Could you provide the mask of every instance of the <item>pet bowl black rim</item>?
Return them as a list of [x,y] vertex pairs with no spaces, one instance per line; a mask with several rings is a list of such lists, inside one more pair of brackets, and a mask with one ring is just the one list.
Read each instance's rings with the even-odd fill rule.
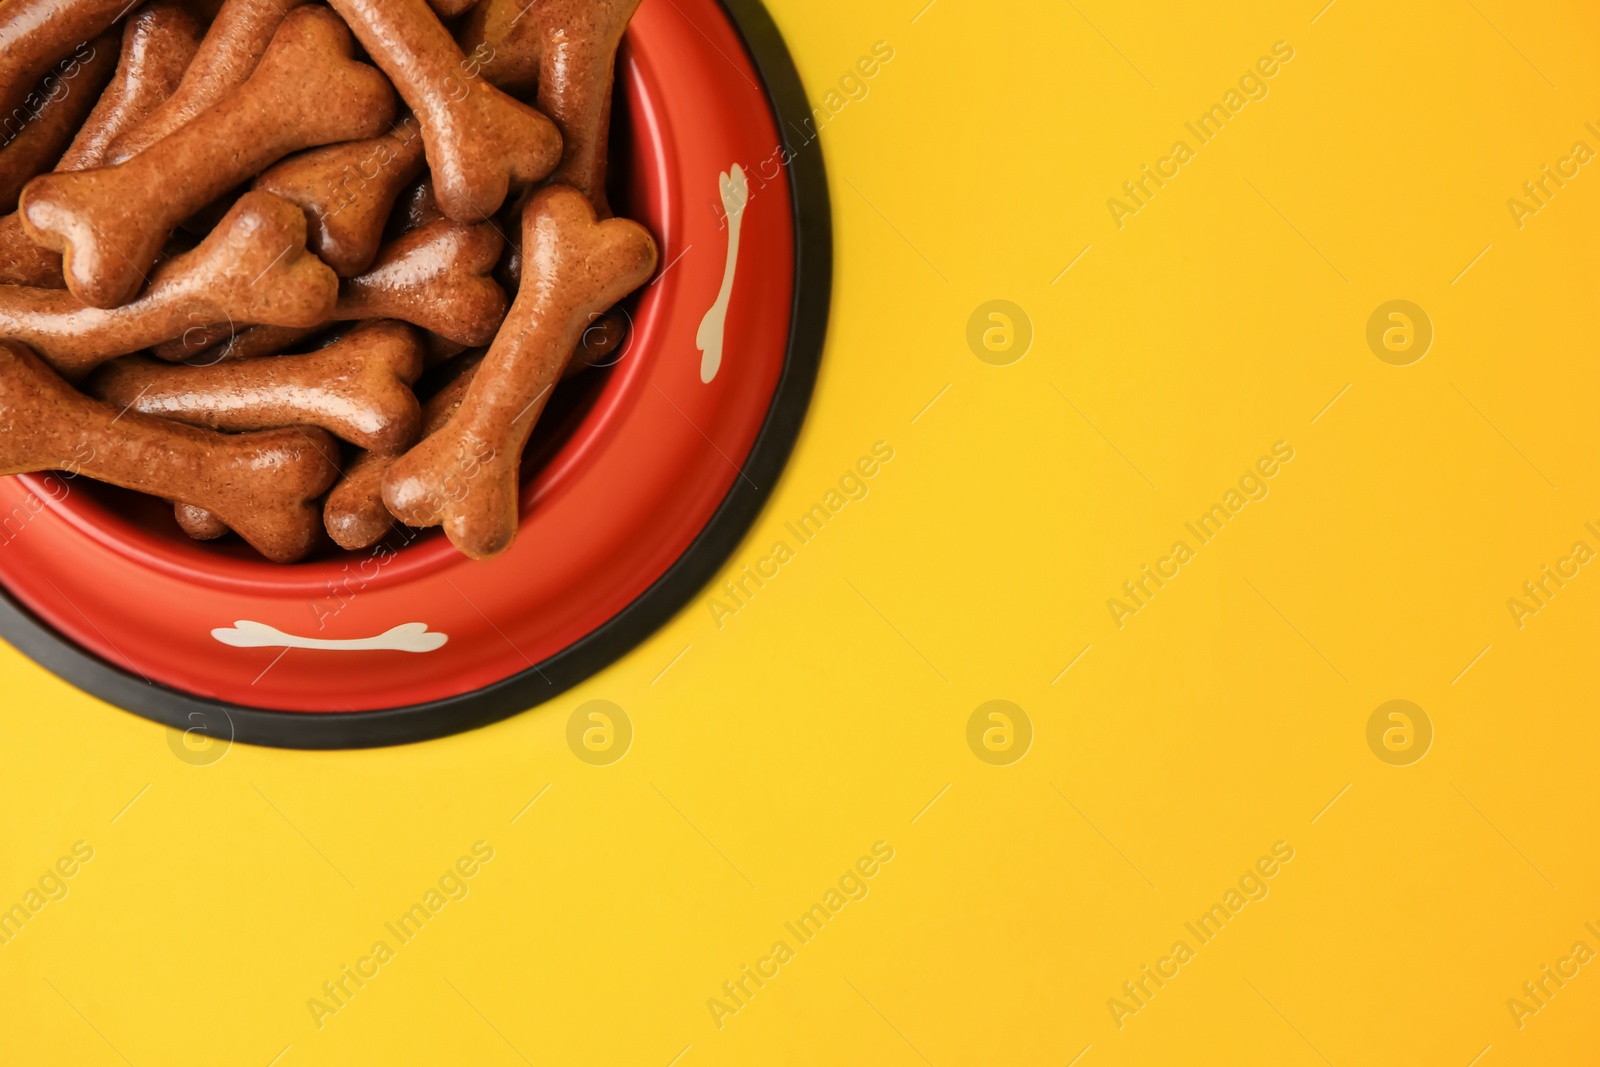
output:
[[727,560],[756,520],[790,455],[809,407],[826,332],[832,285],[831,205],[819,141],[791,144],[791,134],[804,129],[811,107],[783,38],[760,0],[720,0],[741,36],[760,77],[788,156],[795,229],[795,287],[786,356],[778,385],[743,471],[706,525],[684,553],[647,590],[593,632],[525,671],[470,693],[410,706],[359,712],[281,712],[206,699],[138,677],[91,654],[41,621],[0,586],[0,636],[42,667],[85,692],[129,712],[175,728],[203,733],[216,740],[293,749],[343,749],[381,747],[429,740],[485,726],[542,705],[624,656],[665,624],[698,593]]

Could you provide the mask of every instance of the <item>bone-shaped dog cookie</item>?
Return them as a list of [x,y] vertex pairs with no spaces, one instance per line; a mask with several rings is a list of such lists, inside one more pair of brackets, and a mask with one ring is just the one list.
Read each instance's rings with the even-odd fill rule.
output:
[[588,196],[602,218],[610,215],[605,186],[616,52],[624,32],[641,0],[542,0],[539,20],[545,36],[541,48],[538,105],[555,122],[563,137],[563,159],[549,180],[571,185]]
[[393,527],[395,520],[382,502],[382,484],[392,464],[392,458],[372,453],[365,453],[346,466],[343,476],[333,489],[324,505],[324,526],[331,539],[341,548],[351,551],[366,549],[378,543]]
[[199,506],[239,533],[264,556],[277,562],[294,562],[315,545],[321,524],[315,502],[337,478],[337,444],[318,428],[296,428],[239,435],[225,435],[117,409],[78,393],[22,345],[0,342],[0,464],[0,475],[70,468],[98,481]]
[[[415,333],[402,324],[390,321],[361,325],[340,341],[370,332],[383,341],[382,346],[393,360],[394,368],[393,378],[403,385],[411,385],[417,376],[412,366]],[[273,352],[260,352],[259,355],[275,355],[305,334],[316,331],[291,330],[269,327],[260,327],[234,338],[214,351],[222,354],[212,366],[223,363],[235,342],[244,341],[235,350],[245,352],[271,343],[270,334],[282,334],[282,344],[273,344]],[[229,532],[226,526],[204,510],[180,503],[175,506],[175,520],[184,533],[195,540],[212,540],[225,536]],[[358,465],[372,461],[381,461],[375,471],[381,475],[392,458],[384,441],[367,441],[369,447],[375,446],[385,451],[362,452],[349,468],[352,474]],[[389,403],[395,412],[402,408],[409,413],[416,407],[415,396],[407,389],[408,398],[395,393]],[[381,485],[372,490],[387,527],[393,522],[381,504]],[[273,364],[276,360],[264,360],[247,355],[238,358],[260,364]],[[326,426],[338,433],[339,429],[315,418],[307,418],[308,423]],[[403,335],[408,341],[403,351],[393,342]],[[345,547],[368,547],[382,536],[381,531],[365,544]],[[392,382],[380,382],[380,387],[386,391],[396,388]],[[209,359],[215,353],[207,353]]]
[[[185,362],[194,365],[210,365],[237,360],[279,355],[330,325],[326,323],[321,326],[305,329],[265,326],[250,327],[241,331],[233,331],[223,324],[186,331],[186,336],[152,347],[151,354],[170,362]],[[467,349],[467,345],[431,331],[423,330],[424,367],[430,367],[448,361]],[[595,343],[605,344],[607,334],[592,329]],[[610,351],[614,345],[606,348],[600,355]]]
[[181,502],[174,504],[174,519],[184,534],[194,540],[204,541],[215,540],[227,535],[230,531],[226,524],[205,509]]
[[[383,483],[396,457],[365,453],[345,468],[345,474],[328,498],[324,510],[325,525],[334,542],[348,550],[366,549],[377,543],[392,527],[395,520],[383,500]],[[614,311],[596,320],[585,332],[562,374],[562,381],[602,363],[626,338],[626,319]],[[485,354],[481,352],[459,357],[456,376],[423,404],[422,435],[424,439],[444,426],[459,408]],[[464,477],[455,488],[466,485]]]
[[[394,316],[424,326],[426,366],[431,366],[455,356],[468,347],[489,343],[508,305],[502,290],[497,294],[488,282],[483,265],[501,254],[489,226],[469,227],[449,223],[438,206],[430,179],[425,176],[402,192],[393,213],[404,238],[440,222],[425,237],[394,241],[381,249],[381,257],[363,281],[344,284],[343,292],[362,292],[337,308],[332,320],[381,316],[392,309]],[[192,327],[184,336],[154,347],[152,353],[163,360],[207,364],[279,354],[315,331],[266,326],[242,328],[231,322]],[[456,338],[448,337],[426,327],[449,325]],[[503,266],[503,260],[493,268],[496,277]]]
[[384,246],[371,270],[342,284],[339,300],[332,317],[337,320],[397,318],[471,347],[490,343],[506,315],[507,295],[490,275],[505,243],[493,224],[467,225],[444,218],[411,231]]
[[101,166],[110,160],[113,143],[153,115],[175,93],[197,52],[202,38],[201,28],[189,11],[176,0],[155,0],[134,11],[124,27],[116,73],[56,169],[60,171],[77,171]]
[[[422,181],[412,186],[404,192],[394,214],[394,220],[401,222],[401,232],[412,232],[446,217],[438,206],[430,178],[425,177]],[[469,346],[461,342],[431,331],[425,331],[425,365],[432,366],[457,356]],[[503,253],[492,274],[498,279],[504,259]]]
[[173,226],[265,166],[300,148],[376,135],[391,124],[395,107],[394,92],[378,70],[353,60],[350,33],[335,15],[321,7],[302,7],[289,14],[244,86],[146,151],[114,167],[37,177],[23,193],[22,214],[31,238],[63,254],[67,285],[80,300],[95,307],[116,307],[136,294]]
[[539,2],[529,3],[525,0],[482,0],[471,11],[459,33],[460,47],[468,54],[484,57],[479,66],[479,72],[484,78],[504,91],[521,95],[530,95],[537,89],[544,34]]
[[612,365],[618,360],[610,358],[622,345],[627,338],[632,320],[620,309],[614,308],[603,314],[592,314],[578,346],[563,372],[562,381],[592,368]]
[[310,327],[247,326],[241,327],[226,323],[190,327],[181,336],[151,347],[151,354],[167,362],[184,362],[202,366],[280,355],[327,327],[326,322]]
[[66,291],[0,285],[0,338],[27,343],[64,375],[77,377],[110,358],[126,355],[182,334],[193,322],[240,321],[310,327],[325,321],[337,300],[338,281],[333,272],[305,249],[306,220],[299,208],[271,194],[251,192],[242,196],[214,232],[193,250],[169,260],[157,270],[148,289],[133,303],[107,310],[86,306]]
[[129,0],[8,0],[0,5],[0,115],[12,114],[50,67],[83,43],[101,34],[130,8]]
[[448,217],[464,222],[479,222],[498,211],[512,186],[528,185],[548,176],[561,160],[560,134],[548,118],[495,88],[479,75],[424,0],[330,0],[419,119],[439,205]]
[[[347,467],[345,475],[330,494],[324,508],[324,522],[330,537],[341,547],[352,551],[368,548],[375,544],[392,528],[394,521],[382,499],[382,485],[395,457],[368,452]],[[465,396],[482,354],[476,357],[465,357],[456,376],[422,406],[422,433],[424,437],[442,428],[456,412]]]
[[[105,162],[111,142],[144,119],[174,91],[199,43],[199,28],[192,15],[176,0],[157,0],[135,11],[125,26],[118,65],[112,79],[55,169],[64,172],[99,167]],[[0,217],[0,283],[51,288],[65,288],[60,255],[33,242],[26,234],[20,216],[14,213]]]
[[117,61],[117,38],[106,34],[84,45],[81,51],[58,66],[20,108],[4,118],[0,136],[0,210],[11,210],[27,182],[56,163],[93,107],[98,94],[111,78]]
[[421,419],[420,405],[410,388],[422,372],[422,347],[412,328],[389,321],[355,331],[327,347],[309,353],[199,367],[169,364],[137,356],[102,365],[87,383],[86,392],[115,406],[214,430],[247,431],[298,425],[318,426],[370,452],[398,454],[416,441]]
[[34,243],[27,235],[17,214],[13,213],[0,218],[0,285],[18,285],[61,289],[65,286],[59,255]]
[[[505,550],[515,537],[518,521],[519,469],[522,450],[550,393],[591,319],[648,280],[657,264],[657,246],[649,233],[635,222],[617,219],[598,221],[590,203],[573,188],[552,185],[540,191],[526,207],[522,222],[526,263],[523,285],[502,328],[477,372],[462,405],[446,426],[397,461],[385,479],[384,500],[393,515],[412,526],[442,525],[449,539],[470,558],[489,558]],[[453,479],[468,476],[468,490],[453,500],[446,492]]]
[[349,142],[317,149],[286,159],[258,177],[252,187],[277,194],[303,207],[311,223],[310,248],[343,278],[366,271],[378,253],[387,221],[403,188],[420,174],[425,161],[420,129],[414,118],[406,118],[394,130],[375,139]]
[[[313,331],[287,330],[281,326],[256,326],[242,329],[235,323],[213,323],[184,331],[184,336],[154,347],[154,355],[170,362],[219,363],[279,354],[308,336]],[[434,197],[434,183],[425,177],[403,191],[393,213],[404,235],[445,218]],[[405,301],[408,307],[432,306],[434,302],[425,288],[419,288]],[[437,272],[423,272],[429,277],[437,277]],[[430,339],[439,335],[427,331]]]
[[[194,365],[210,365],[239,360],[281,355],[301,341],[339,322],[337,317],[310,330],[271,326],[253,326],[231,333],[229,327],[220,324],[187,331],[186,337],[164,342],[151,348],[151,354],[168,362],[182,362]],[[424,367],[430,367],[448,361],[471,347],[431,331],[423,330]],[[374,316],[354,321],[377,321]]]
[[[336,306],[330,310],[325,322],[400,319],[470,347],[489,343],[506,314],[506,292],[489,276],[504,244],[495,226],[488,224],[470,226],[443,218],[404,235],[383,247],[369,272],[343,281]],[[157,346],[153,351],[159,358],[209,363],[279,350],[299,339],[265,325],[236,331],[224,323],[214,323],[172,343]],[[209,351],[208,340],[229,344],[225,354]]]
[[170,98],[136,127],[119,135],[112,145],[106,164],[123,162],[169,135],[243,85],[250,77],[288,13],[308,0],[226,0],[218,11],[192,61]]
[[472,54],[487,54],[480,71],[485,79],[509,92],[525,92],[537,85],[537,105],[557,126],[563,138],[563,158],[549,180],[574,186],[590,198],[602,218],[610,215],[604,189],[616,52],[624,32],[641,0],[484,0],[474,8],[462,35],[462,48]]

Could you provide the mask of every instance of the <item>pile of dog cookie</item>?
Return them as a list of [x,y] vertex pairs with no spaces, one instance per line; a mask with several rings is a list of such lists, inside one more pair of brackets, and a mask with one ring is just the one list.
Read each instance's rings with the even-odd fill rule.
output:
[[[517,532],[521,457],[534,425],[561,378],[602,359],[622,338],[616,304],[652,277],[659,253],[643,226],[611,216],[604,189],[615,52],[637,0],[206,0],[7,0],[0,4],[0,117],[0,221],[0,475],[61,469],[171,501],[182,530],[200,540],[235,532],[270,561],[296,562],[329,537],[345,550],[375,546],[394,526],[440,527],[467,556],[486,559],[506,550]],[[423,374],[436,391],[418,400]]]

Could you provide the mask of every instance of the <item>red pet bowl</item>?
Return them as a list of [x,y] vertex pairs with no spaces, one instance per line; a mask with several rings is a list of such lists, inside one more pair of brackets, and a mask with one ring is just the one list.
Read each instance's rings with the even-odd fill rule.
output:
[[628,31],[618,68],[613,163],[617,211],[646,224],[661,244],[661,268],[631,309],[632,337],[615,366],[575,378],[558,393],[528,449],[519,537],[506,555],[485,564],[461,557],[437,531],[398,531],[375,551],[325,554],[292,567],[267,564],[238,543],[201,544],[185,539],[163,503],[59,474],[0,479],[0,634],[48,669],[99,698],[166,724],[251,743],[308,748],[364,747],[421,740],[483,725],[541,703],[621,656],[668,619],[712,577],[747,530],[784,465],[809,403],[826,323],[831,282],[831,223],[823,165],[804,91],[776,28],[757,0],[645,0]]

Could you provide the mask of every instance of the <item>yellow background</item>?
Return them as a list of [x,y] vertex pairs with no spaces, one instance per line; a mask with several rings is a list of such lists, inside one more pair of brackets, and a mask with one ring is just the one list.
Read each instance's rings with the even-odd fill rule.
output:
[[[871,487],[719,631],[703,597],[624,661],[541,709],[467,736],[385,751],[307,754],[235,746],[210,767],[179,761],[163,728],[108,708],[0,649],[0,903],[16,900],[78,839],[96,855],[0,955],[0,1062],[84,1064],[621,1063],[1150,1064],[1544,1064],[1594,1062],[1600,1028],[1600,965],[1590,963],[1519,1030],[1505,1003],[1600,923],[1594,655],[1600,576],[1590,564],[1519,630],[1505,603],[1600,522],[1593,317],[1600,174],[1591,163],[1519,231],[1505,202],[1600,123],[1600,17],[1580,3],[1310,1],[1140,8],[1108,1],[776,2],[773,7],[815,101],[882,39],[896,55],[823,132],[836,213],[837,277],[830,338],[812,414],[772,504],[734,561],[752,563],[877,440],[896,450]],[[1118,630],[1105,604],[1280,439],[1296,458],[1142,610]],[[496,851],[469,886],[319,1031],[306,1005],[479,839]],[[1252,102],[1120,231],[1105,204],[1281,39],[1296,53]],[[1269,888],[1119,1030],[1106,1006],[1279,840],[1296,850]],[[706,1005],[880,839],[895,858],[739,1012],[716,1026]],[[1364,340],[1371,311],[1397,297],[1425,308],[1437,335],[1425,359],[1405,368],[1380,363]],[[1031,351],[1009,367],[980,362],[964,339],[972,310],[997,298],[1023,307],[1036,332]],[[566,744],[571,711],[598,698],[625,708],[636,736],[620,763],[588,766]],[[1436,732],[1420,763],[1390,767],[1366,745],[1367,718],[1392,698],[1416,702]],[[992,698],[1024,708],[1036,736],[1021,762],[991,767],[967,747],[967,719]]]

